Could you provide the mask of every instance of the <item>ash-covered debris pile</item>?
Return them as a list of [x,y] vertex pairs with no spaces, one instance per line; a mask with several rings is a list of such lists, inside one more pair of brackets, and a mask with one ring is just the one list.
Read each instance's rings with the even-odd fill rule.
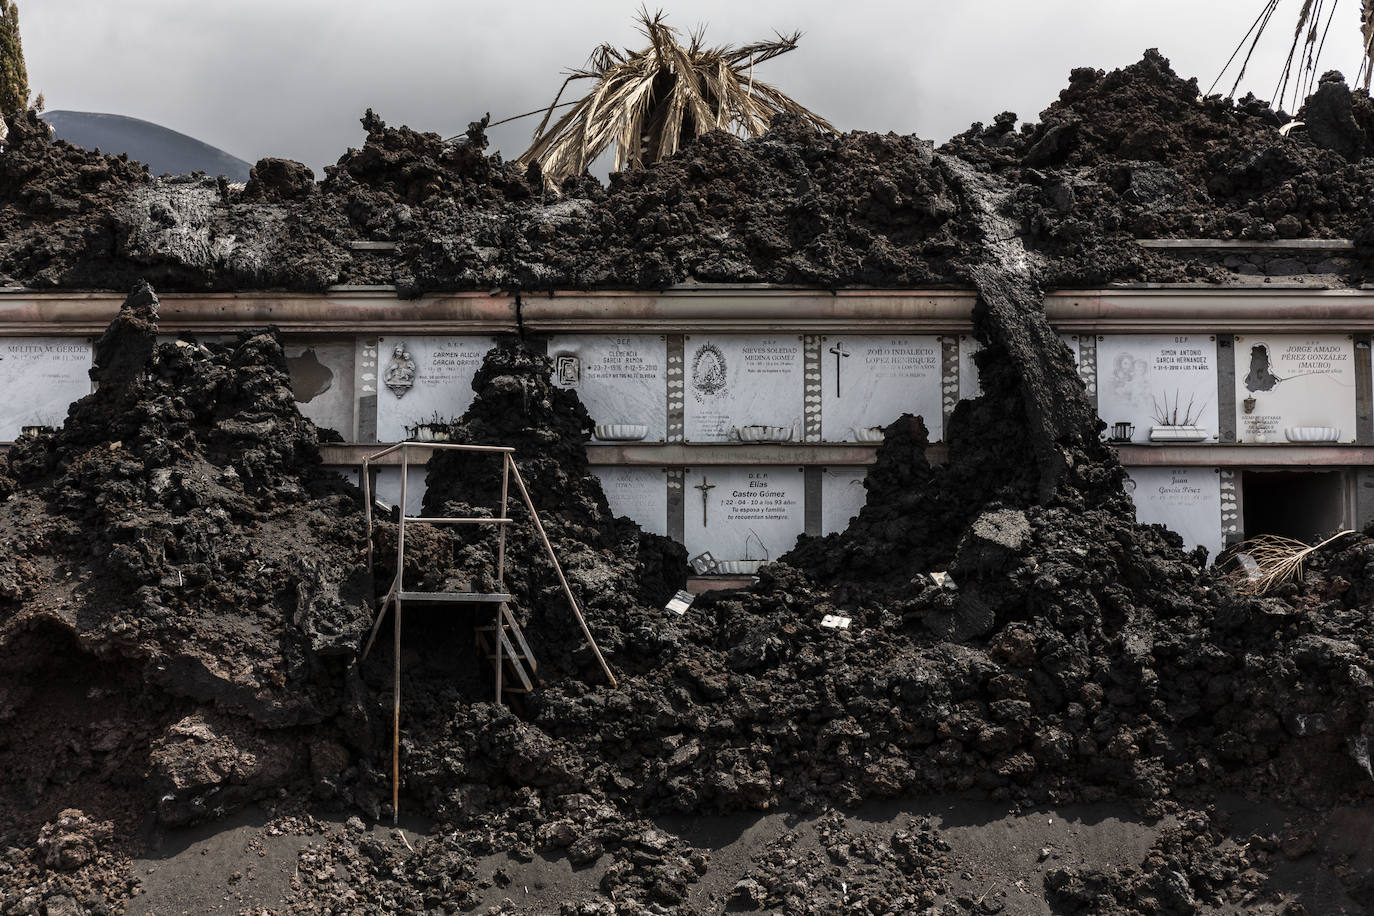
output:
[[[952,139],[945,149],[1017,186],[1016,211],[1030,243],[1057,258],[1046,283],[1082,286],[1112,281],[1155,279],[1169,271],[1163,261],[1122,242],[1133,237],[1266,240],[1309,238],[1354,238],[1362,245],[1359,259],[1330,259],[1308,269],[1357,279],[1369,268],[1369,212],[1374,203],[1374,150],[1374,105],[1367,92],[1351,92],[1337,74],[1328,74],[1297,119],[1304,124],[1284,136],[1278,129],[1290,119],[1250,96],[1234,103],[1216,96],[1202,97],[1196,80],[1177,77],[1166,59],[1152,49],[1139,63],[1108,73],[1090,68],[1076,68],[1058,100],[1018,132],[1015,114],[1007,113]],[[1229,273],[1196,263],[1176,265],[1177,279],[1220,280]],[[1242,273],[1258,271],[1239,260],[1225,266]],[[1288,255],[1286,273],[1306,272]]]
[[[685,281],[895,285],[910,286],[960,282],[950,259],[969,242],[947,182],[933,165],[931,145],[916,138],[860,133],[822,138],[780,116],[766,138],[745,141],[714,132],[656,168],[616,176],[606,188],[590,178],[567,183],[560,197],[546,196],[540,179],[486,154],[481,121],[455,142],[404,127],[392,128],[368,111],[364,146],[346,153],[318,184],[309,168],[282,159],[261,160],[242,189],[200,175],[149,179],[137,166],[126,187],[102,182],[112,160],[29,132],[14,143],[16,196],[0,202],[0,224],[14,227],[0,246],[0,278],[29,287],[123,288],[145,276],[165,290],[322,289],[340,283],[395,283],[402,296],[435,290],[503,288],[662,287]],[[80,218],[58,219],[41,202],[71,186],[84,190],[70,209]],[[396,241],[395,255],[351,250],[353,240]],[[62,168],[19,168],[60,159]]]
[[[473,209],[493,209],[505,204],[530,199],[530,185],[522,170],[503,163],[499,156],[486,156],[485,120],[470,124],[464,136],[447,142],[436,134],[412,130],[407,127],[391,128],[369,108],[361,120],[367,139],[362,149],[351,149],[333,166],[327,167],[322,192],[350,198],[353,218],[366,217],[361,227],[372,233],[389,233],[406,227],[409,218],[405,208],[421,206],[442,199]],[[256,187],[252,181],[246,191],[251,197]]]
[[853,907],[860,911],[901,913],[938,912],[931,909],[942,898],[953,897],[944,876],[957,868],[948,853],[951,848],[925,818],[909,820],[893,832],[851,827],[839,812],[829,812],[813,826],[814,839],[807,844],[797,831],[784,834],[755,856],[748,873],[731,888],[730,903],[734,911],[767,911],[800,914],[822,914]]
[[[958,205],[942,175],[932,164],[931,146],[915,138],[862,133],[823,138],[780,117],[766,138],[746,141],[715,132],[654,169],[614,177],[607,189],[591,179],[568,183],[561,197],[545,197],[541,180],[483,153],[486,143],[480,121],[455,143],[433,134],[388,127],[369,111],[363,148],[346,153],[319,184],[300,163],[263,159],[243,190],[194,175],[142,181],[122,194],[84,200],[84,224],[67,228],[11,202],[5,217],[32,230],[0,243],[0,272],[11,282],[33,287],[123,288],[144,275],[166,290],[275,289],[319,290],[339,283],[395,283],[403,296],[431,290],[503,287],[525,289],[664,286],[686,281],[922,285],[959,282],[948,263],[968,241],[957,219]],[[395,256],[350,250],[351,240],[395,241]],[[30,197],[50,191],[44,173],[16,176]],[[37,159],[52,155],[37,135],[24,144],[19,155]],[[63,146],[68,154],[96,165],[101,157]]]
[[498,222],[438,206],[428,216],[428,244],[418,246],[408,281],[426,288],[493,283],[520,288],[657,287],[688,281],[834,285],[838,284],[921,285],[956,282],[949,259],[967,240],[950,187],[933,163],[931,145],[916,138],[864,133],[824,137],[780,115],[766,137],[747,141],[716,131],[652,168],[614,175],[606,190],[584,182],[559,199],[503,209]]
[[[551,360],[516,346],[501,346],[489,352],[473,383],[476,399],[450,433],[454,442],[514,447],[515,461],[558,560],[601,651],[617,672],[637,672],[647,663],[642,642],[658,638],[645,624],[687,579],[686,550],[671,539],[643,532],[630,519],[614,517],[584,452],[593,424],[574,392],[551,384]],[[461,804],[451,791],[459,781],[484,797],[554,778],[548,771],[550,739],[489,704],[494,694],[494,668],[473,653],[473,627],[492,624],[494,610],[407,610],[402,693],[407,699],[406,784],[443,811]],[[504,590],[497,581],[498,535],[494,526],[407,527],[406,590],[508,592],[547,689],[602,692],[607,679],[585,639],[512,476],[506,511],[515,521],[506,532]],[[496,517],[501,503],[501,462],[498,456],[440,451],[429,461],[424,513],[434,517]],[[383,525],[378,528],[379,583],[391,581],[395,555],[395,527]],[[390,676],[389,661],[377,661],[372,683],[381,691]],[[470,736],[485,733],[483,751],[474,750]],[[538,692],[526,702],[540,703]]]
[[0,285],[21,284],[38,287],[66,284],[128,289],[129,281],[120,282],[115,276],[101,277],[105,282],[91,283],[96,277],[82,278],[79,263],[113,236],[112,213],[133,189],[151,182],[146,166],[125,157],[104,156],[52,138],[50,128],[32,111],[25,115],[9,117],[10,133],[0,161]]
[[1361,534],[1355,533],[1339,538],[1327,548],[1313,552],[1305,559],[1300,576],[1294,581],[1285,583],[1273,590],[1273,594],[1297,606],[1307,607],[1328,615],[1343,612],[1358,612],[1374,606],[1374,528],[1368,528]]
[[[616,175],[604,187],[589,176],[566,184],[560,197],[546,194],[539,177],[487,153],[482,120],[456,140],[387,124],[368,110],[363,147],[346,152],[319,183],[301,163],[264,158],[242,189],[201,175],[150,179],[139,166],[50,141],[41,125],[17,131],[7,172],[13,192],[0,199],[0,278],[30,287],[123,288],[143,276],[167,290],[322,289],[334,284],[395,284],[401,296],[456,289],[658,288],[685,282],[907,287],[969,283],[960,261],[978,242],[956,191],[928,141],[862,131],[824,137],[781,115],[763,138],[743,140],[715,131],[652,167]],[[1374,102],[1329,73],[1298,117],[1303,126],[1281,136],[1286,116],[1253,99],[1200,98],[1196,81],[1179,78],[1153,50],[1138,63],[1114,72],[1077,68],[1059,99],[1019,132],[1011,112],[956,137],[940,152],[1015,185],[1015,216],[1030,242],[1055,258],[1046,279],[1051,285],[1092,286],[1115,280],[1224,280],[1245,272],[1316,273],[1357,281],[1367,270]],[[1290,257],[1263,265],[1145,252],[1133,240],[1156,237],[1240,239],[1356,238],[1361,254],[1300,266]],[[395,241],[395,252],[353,250],[350,241]]]
[[[1023,368],[994,346],[981,358],[985,396],[959,407],[949,427],[951,462],[931,468],[923,457],[924,430],[914,417],[894,425],[870,480],[870,503],[847,533],[807,543],[763,572],[755,589],[700,598],[681,618],[661,610],[643,581],[661,582],[642,552],[647,539],[611,520],[581,455],[588,422],[570,394],[547,384],[548,362],[511,349],[493,353],[476,382],[479,398],[457,429],[460,440],[516,445],[540,508],[622,686],[608,688],[586,654],[553,578],[532,542],[507,575],[537,654],[548,652],[552,677],[525,701],[524,721],[471,695],[492,688],[489,668],[463,693],[451,659],[407,675],[402,694],[416,698],[405,743],[407,788],[444,817],[468,817],[534,799],[554,822],[568,797],[590,797],[621,811],[720,811],[974,790],[1027,802],[1128,798],[1150,809],[1171,798],[1234,788],[1324,804],[1374,793],[1358,751],[1374,728],[1374,647],[1368,607],[1331,608],[1237,595],[1161,528],[1137,525],[1110,452],[1077,444],[1076,464],[1046,492],[1044,463],[1023,416]],[[416,573],[492,588],[494,537],[464,534],[418,544]],[[431,464],[427,512],[463,515],[495,502],[500,478],[462,456]],[[527,816],[512,841],[537,846],[543,817]],[[852,618],[848,630],[821,627],[826,614]],[[584,837],[589,829],[575,821],[559,836]],[[930,576],[948,571],[953,588]]]
[[[552,384],[552,360],[513,345],[490,350],[472,384],[477,397],[451,432],[455,442],[514,447],[516,465],[560,563],[590,621],[598,625],[611,652],[619,651],[629,634],[615,632],[628,606],[660,607],[683,583],[688,572],[685,549],[671,539],[641,531],[630,519],[613,515],[598,479],[589,470],[585,446],[594,424],[574,391]],[[559,618],[572,622],[557,579],[522,502],[515,481],[510,482],[508,509],[519,522],[507,535],[507,586],[529,611],[541,608],[540,632]],[[440,452],[430,463],[424,511],[438,515],[454,515],[455,511],[498,506],[500,494],[499,461],[490,461],[485,469],[466,453]],[[537,637],[569,651],[577,641],[575,626]],[[467,574],[477,576],[487,556],[463,556]]]
[[[447,710],[443,734],[427,727],[410,748],[419,785],[446,816],[536,798],[552,813],[567,795],[597,797],[622,810],[704,812],[976,790],[1026,803],[1129,798],[1153,810],[1172,799],[1236,788],[1323,804],[1374,793],[1361,753],[1374,729],[1374,648],[1367,606],[1340,613],[1236,594],[1161,528],[1136,525],[1118,464],[1039,305],[1040,259],[1027,253],[1006,229],[1008,185],[937,158],[981,234],[983,249],[967,254],[966,270],[981,283],[975,330],[990,344],[978,359],[985,395],[956,409],[948,430],[950,462],[933,469],[922,455],[926,434],[915,417],[898,421],[878,457],[867,507],[849,532],[801,547],[763,572],[752,590],[701,598],[680,618],[639,601],[617,602],[615,628],[636,638],[615,644],[611,659],[623,676],[619,690],[569,678],[552,682],[528,698],[525,723],[481,704]],[[522,407],[488,415],[492,441],[543,438],[523,421],[544,391],[494,372],[478,384],[506,390]],[[432,475],[434,507],[458,508],[442,479]],[[585,437],[585,422],[547,439],[569,442]],[[537,819],[515,833],[520,844],[537,841]],[[820,626],[826,615],[851,618],[847,630]],[[588,542],[598,543],[596,526],[583,526]],[[953,588],[930,575],[949,572]],[[491,497],[494,476],[479,486]]]
[[[317,185],[290,164],[261,162],[243,193],[202,181],[139,183],[90,218],[104,229],[41,265],[7,239],[0,264],[12,279],[59,284],[147,268],[196,289],[282,279],[298,288],[385,274],[404,291],[480,287],[652,287],[689,279],[909,286],[956,280],[977,285],[982,397],[958,406],[948,426],[949,462],[930,466],[918,418],[894,423],[869,482],[870,501],[848,532],[802,543],[749,589],[701,598],[680,618],[661,607],[685,574],[682,549],[613,517],[582,450],[591,422],[573,394],[550,385],[548,360],[508,347],[489,354],[454,440],[510,446],[619,687],[606,685],[513,488],[506,582],[545,681],[516,711],[494,704],[491,666],[472,652],[479,611],[407,610],[402,655],[404,803],[487,838],[488,846],[431,847],[411,872],[394,872],[389,851],[366,852],[381,889],[427,882],[470,900],[474,850],[564,851],[579,866],[613,858],[604,889],[624,903],[680,906],[707,863],[634,820],[647,814],[801,807],[930,793],[981,792],[1022,804],[1122,799],[1154,812],[1234,790],[1321,805],[1374,799],[1374,637],[1370,540],[1356,536],[1311,563],[1312,579],[1270,598],[1239,595],[1163,529],[1135,524],[1118,464],[1040,305],[1045,282],[1217,275],[1213,268],[1138,253],[1131,235],[1362,235],[1370,163],[1295,132],[1284,139],[1262,106],[1202,101],[1154,55],[1109,77],[1082,71],[1039,128],[970,133],[939,154],[909,137],[800,135],[784,120],[757,142],[710,134],[668,162],[600,187],[580,183],[555,202],[530,191],[539,181],[483,156],[480,124],[459,146],[369,119],[369,141]],[[75,405],[63,430],[17,444],[0,475],[0,720],[15,737],[0,749],[15,808],[48,819],[77,804],[97,823],[138,807],[148,773],[168,822],[194,817],[291,782],[298,772],[377,815],[391,658],[377,651],[358,674],[348,663],[372,615],[357,495],[320,471],[313,428],[296,414],[275,337],[247,334],[234,345],[155,344],[154,299],[139,290],[96,350],[100,391]],[[496,592],[495,531],[415,527],[406,551],[408,589]],[[468,517],[498,508],[498,462],[443,454],[430,465],[426,514]],[[1048,888],[1069,906],[1099,897],[1178,889],[1165,868],[1139,875],[1060,873]],[[934,836],[902,839],[919,879],[897,885],[903,907],[941,893]],[[401,247],[386,268],[346,250],[350,237],[390,238]],[[742,905],[787,905],[787,895],[761,881],[739,890]],[[385,562],[395,530],[382,525],[376,543]],[[1339,110],[1344,96],[1324,87],[1323,105]],[[787,858],[760,873],[786,880]]]
[[347,707],[347,661],[370,617],[371,584],[356,490],[320,467],[315,428],[296,411],[279,342],[272,332],[243,333],[233,344],[157,343],[157,299],[146,284],[135,290],[95,349],[97,392],[73,404],[61,429],[22,438],[10,449],[0,475],[0,716],[9,739],[0,747],[7,815],[43,818],[76,803],[100,818],[128,814],[101,808],[111,804],[156,805],[167,822],[197,817],[286,782],[336,745],[330,726]]

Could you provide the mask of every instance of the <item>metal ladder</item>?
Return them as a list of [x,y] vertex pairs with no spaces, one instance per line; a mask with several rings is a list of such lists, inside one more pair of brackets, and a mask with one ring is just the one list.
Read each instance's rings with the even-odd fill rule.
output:
[[[359,665],[372,650],[388,608],[394,609],[393,724],[392,771],[393,779],[393,823],[399,815],[399,764],[401,641],[403,607],[408,603],[437,604],[480,603],[496,605],[493,624],[474,629],[479,650],[492,662],[495,670],[495,700],[503,704],[506,694],[527,694],[539,683],[536,663],[523,632],[508,606],[512,596],[505,590],[504,578],[507,528],[514,522],[507,514],[509,483],[514,481],[580,628],[612,687],[619,686],[590,632],[580,607],[568,583],[514,459],[513,447],[406,441],[394,445],[363,458],[360,479],[365,505],[369,570],[374,561],[371,471],[374,462],[400,451],[400,509],[397,538],[396,573],[389,590],[379,603],[378,612],[365,646],[358,660]],[[407,590],[404,585],[405,532],[407,524],[452,525],[498,525],[497,593]],[[406,515],[407,483],[411,449],[425,451],[442,450],[501,455],[502,467],[501,498],[497,517],[431,517]]]

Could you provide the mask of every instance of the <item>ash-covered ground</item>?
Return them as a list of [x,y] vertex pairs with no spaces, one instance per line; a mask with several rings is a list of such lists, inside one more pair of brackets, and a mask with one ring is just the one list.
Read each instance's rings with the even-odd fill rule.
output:
[[[573,394],[550,385],[548,361],[511,344],[489,353],[455,440],[510,445],[619,686],[608,685],[584,644],[523,512],[510,532],[512,606],[530,635],[543,683],[517,710],[491,703],[491,672],[472,652],[473,612],[408,612],[403,645],[403,810],[431,821],[422,841],[367,828],[389,820],[390,645],[354,664],[388,571],[369,577],[359,495],[320,469],[314,428],[295,411],[279,344],[269,329],[228,344],[156,343],[156,296],[139,286],[97,349],[98,392],[75,404],[62,429],[15,445],[0,471],[0,649],[1,913],[113,912],[141,902],[130,861],[167,829],[267,804],[256,850],[291,832],[310,836],[276,897],[253,903],[288,912],[723,912],[1359,912],[1374,905],[1374,539],[1351,535],[1311,562],[1304,581],[1268,599],[1239,594],[1163,528],[1135,525],[1119,465],[1039,304],[1044,286],[1118,279],[1222,279],[1221,266],[1164,258],[1134,246],[1133,236],[1350,237],[1367,244],[1370,100],[1329,79],[1308,104],[1306,131],[1279,136],[1280,118],[1257,104],[1206,100],[1154,53],[1118,74],[1079,71],[1039,124],[1015,132],[1005,117],[936,151],[912,137],[808,135],[783,122],[757,142],[710,135],[660,167],[544,197],[539,180],[483,155],[480,128],[456,145],[367,118],[368,140],[317,184],[296,164],[265,160],[242,191],[199,178],[151,180],[135,165],[78,151],[21,124],[0,164],[0,270],[31,286],[120,287],[146,277],[167,289],[320,288],[337,282],[395,282],[400,289],[652,287],[691,280],[894,286],[974,284],[982,396],[954,411],[946,465],[931,466],[919,417],[894,422],[867,482],[869,503],[845,533],[803,541],[749,589],[701,598],[680,618],[661,606],[686,575],[682,549],[612,516],[582,449],[591,422]],[[1052,841],[1025,866],[982,862],[954,817],[905,812],[869,825],[839,810],[932,798],[1004,805],[1015,816],[1093,803],[1155,825],[1124,860],[1066,859]],[[447,529],[414,537],[413,584],[489,590],[494,534]],[[428,511],[460,515],[496,505],[497,468],[437,459],[429,468]],[[717,858],[690,820],[787,813],[752,849]],[[569,870],[534,896],[513,877],[529,862]],[[397,240],[395,259],[351,251],[347,240]],[[1285,812],[1262,830],[1244,812],[1267,804]],[[1359,280],[1366,248],[1330,271]],[[821,629],[825,613],[852,617],[849,631]],[[378,556],[394,548],[394,528],[378,526]],[[949,570],[955,590],[928,576]]]

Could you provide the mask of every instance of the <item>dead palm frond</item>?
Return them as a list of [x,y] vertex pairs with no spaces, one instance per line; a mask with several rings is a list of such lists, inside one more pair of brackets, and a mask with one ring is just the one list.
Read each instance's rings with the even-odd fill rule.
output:
[[1236,568],[1226,576],[1236,590],[1250,594],[1268,594],[1285,583],[1301,581],[1304,563],[1311,554],[1354,531],[1345,530],[1314,545],[1308,545],[1300,541],[1275,535],[1261,535],[1243,542],[1236,547],[1233,556]]
[[[1298,12],[1291,44],[1271,100],[1272,105],[1281,106],[1290,98],[1295,111],[1301,100],[1311,94],[1321,76],[1318,66],[1340,0],[1303,0]],[[1262,0],[1260,12],[1210,88],[1215,88],[1244,49],[1245,53],[1229,95],[1234,96],[1260,40],[1270,25],[1281,0]],[[1368,92],[1374,73],[1374,0],[1361,0],[1360,27],[1362,38],[1362,53],[1356,83]]]
[[[614,170],[642,167],[672,154],[699,135],[712,130],[730,130],[747,137],[764,133],[775,115],[784,112],[797,115],[819,131],[833,131],[830,124],[773,87],[754,78],[753,67],[794,49],[801,33],[738,47],[705,48],[701,30],[693,31],[686,46],[679,41],[679,32],[665,24],[662,12],[651,15],[641,9],[638,22],[650,45],[640,51],[620,50],[604,43],[592,53],[586,68],[570,73],[535,132],[532,145],[516,160],[522,164],[538,163],[547,181],[555,185],[564,178],[582,173],[600,154],[615,146]],[[549,122],[564,92],[574,80],[593,80],[591,92],[575,102],[551,128]]]
[[1362,79],[1362,86],[1367,92],[1371,85],[1371,77],[1374,77],[1374,0],[1362,0],[1361,27],[1363,56],[1360,75],[1357,80]]

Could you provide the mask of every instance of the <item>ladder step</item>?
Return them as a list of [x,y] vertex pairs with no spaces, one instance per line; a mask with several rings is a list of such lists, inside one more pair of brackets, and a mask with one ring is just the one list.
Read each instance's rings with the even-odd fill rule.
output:
[[514,520],[510,518],[479,518],[457,517],[408,517],[404,521],[408,523],[420,523],[440,525],[479,524],[507,525],[512,524]]
[[502,602],[498,607],[497,620],[507,624],[506,628],[513,635],[517,646],[529,660],[531,670],[537,674],[538,667],[531,650],[523,635],[522,630],[506,603]]
[[403,591],[396,596],[403,601],[429,603],[497,603],[509,601],[512,596],[508,593],[439,592],[425,592]]
[[531,679],[524,666],[516,656],[515,652],[505,632],[501,631],[497,635],[501,645],[501,651],[508,666],[512,669],[526,689],[533,690]]

